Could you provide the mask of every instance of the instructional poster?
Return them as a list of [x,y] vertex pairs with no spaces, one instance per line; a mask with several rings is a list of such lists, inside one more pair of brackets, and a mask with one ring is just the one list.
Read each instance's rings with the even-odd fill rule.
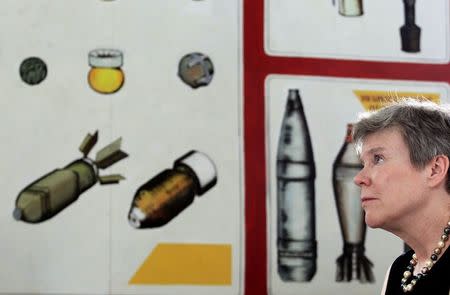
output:
[[447,63],[449,59],[449,3],[445,0],[436,0],[431,4],[427,1],[420,0],[414,1],[400,1],[380,0],[376,1],[356,0],[316,1],[303,1],[289,0],[281,2],[274,0],[265,0],[265,49],[268,55],[331,58],[357,60],[394,61],[429,63]]
[[181,294],[236,294],[242,294],[244,208],[243,204],[241,116],[241,57],[239,53],[239,1],[188,1],[184,2],[103,0],[61,1],[8,1],[2,1],[0,48],[1,109],[0,124],[0,152],[3,156],[0,167],[0,184],[4,190],[0,199],[0,262],[0,294]]
[[399,97],[426,99],[439,103],[449,103],[449,86],[445,83],[413,81],[373,80],[280,75],[268,75],[265,86],[266,112],[265,116],[266,134],[267,167],[268,273],[267,277],[269,294],[276,295],[311,294],[324,294],[331,288],[338,293],[359,294],[380,290],[383,282],[385,273],[391,263],[404,249],[400,240],[391,234],[380,230],[370,230],[366,228],[360,203],[360,190],[353,182],[353,177],[361,168],[359,159],[354,152],[349,132],[359,113],[379,108]]

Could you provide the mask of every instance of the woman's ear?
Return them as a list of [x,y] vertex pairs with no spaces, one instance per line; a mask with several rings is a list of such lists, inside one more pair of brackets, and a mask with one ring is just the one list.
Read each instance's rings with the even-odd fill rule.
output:
[[445,188],[446,186],[446,181],[450,163],[449,158],[445,155],[437,155],[431,160],[429,164],[430,170],[429,169],[430,172],[428,176],[428,182],[431,188],[432,187],[436,187],[442,184],[443,183]]

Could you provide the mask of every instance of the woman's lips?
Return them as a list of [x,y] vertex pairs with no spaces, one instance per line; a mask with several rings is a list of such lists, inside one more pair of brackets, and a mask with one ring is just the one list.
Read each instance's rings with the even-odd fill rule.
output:
[[378,198],[366,196],[361,198],[361,203],[366,203],[377,199]]

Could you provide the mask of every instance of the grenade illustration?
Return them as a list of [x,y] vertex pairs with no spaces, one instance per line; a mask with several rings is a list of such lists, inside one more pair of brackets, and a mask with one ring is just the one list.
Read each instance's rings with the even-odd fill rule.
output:
[[341,282],[356,279],[363,283],[368,282],[374,282],[374,277],[371,268],[373,264],[364,254],[365,250],[364,246],[366,227],[364,220],[364,211],[362,210],[360,198],[360,188],[352,180],[362,168],[361,163],[352,142],[352,124],[348,124],[346,139],[337,156],[333,165],[333,186],[338,216],[342,235],[344,243],[343,250],[343,254],[336,260],[337,266],[336,281]]
[[97,142],[98,134],[96,131],[94,135],[88,134],[85,138],[79,149],[85,155],[80,159],[76,160],[61,169],[56,169],[40,178],[22,190],[17,197],[13,213],[13,217],[17,220],[21,220],[28,223],[36,223],[44,221],[51,218],[77,200],[80,195],[98,182],[99,180],[100,184],[108,184],[117,183],[124,178],[120,175],[98,176],[98,170],[107,168],[129,155],[120,150],[121,140],[120,138],[107,146],[98,152],[95,161],[87,157],[88,153]]
[[283,281],[296,281],[301,282],[310,281],[316,272],[316,260],[315,213],[315,190],[314,186],[315,174],[315,166],[310,135],[298,89],[289,89],[285,113],[282,121],[277,154],[276,174],[277,180],[277,238],[278,260],[278,273]]

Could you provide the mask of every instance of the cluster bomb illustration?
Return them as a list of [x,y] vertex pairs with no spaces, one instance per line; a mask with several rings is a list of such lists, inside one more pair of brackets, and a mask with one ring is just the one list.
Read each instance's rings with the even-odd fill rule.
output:
[[132,202],[128,217],[130,225],[136,228],[148,228],[159,227],[167,223],[180,213],[192,203],[196,195],[200,196],[213,187],[217,181],[217,173],[215,165],[211,159],[205,154],[197,151],[190,151],[175,161],[172,169],[166,169],[141,186],[137,191]]
[[178,75],[183,82],[195,89],[199,87],[206,86],[210,83],[213,77],[214,72],[214,68],[211,59],[207,56],[201,53],[195,52],[194,53],[190,53],[183,56],[179,63],[178,68]]
[[120,149],[121,143],[121,137],[97,152],[95,160],[88,158],[89,153],[96,143],[98,138],[97,130],[94,135],[88,134],[78,149],[83,153],[83,157],[72,162],[63,168],[54,170],[35,181],[23,189],[19,194],[16,200],[13,216],[16,220],[20,220],[29,223],[36,223],[44,221],[51,218],[77,200],[80,195],[94,185],[99,181],[101,185],[110,184],[115,184],[124,178],[120,175],[115,175],[99,176],[99,169],[105,169],[117,162],[129,156]]
[[47,74],[47,67],[44,61],[38,57],[29,57],[22,61],[19,70],[20,76],[23,82],[30,85],[36,85],[42,82],[46,78]]
[[111,94],[116,92],[123,86],[125,78],[124,79],[124,74],[121,68],[123,64],[123,54],[121,51],[113,49],[98,49],[90,51],[88,57],[89,65],[92,67],[88,74],[88,81],[91,88],[97,92],[104,94]]

